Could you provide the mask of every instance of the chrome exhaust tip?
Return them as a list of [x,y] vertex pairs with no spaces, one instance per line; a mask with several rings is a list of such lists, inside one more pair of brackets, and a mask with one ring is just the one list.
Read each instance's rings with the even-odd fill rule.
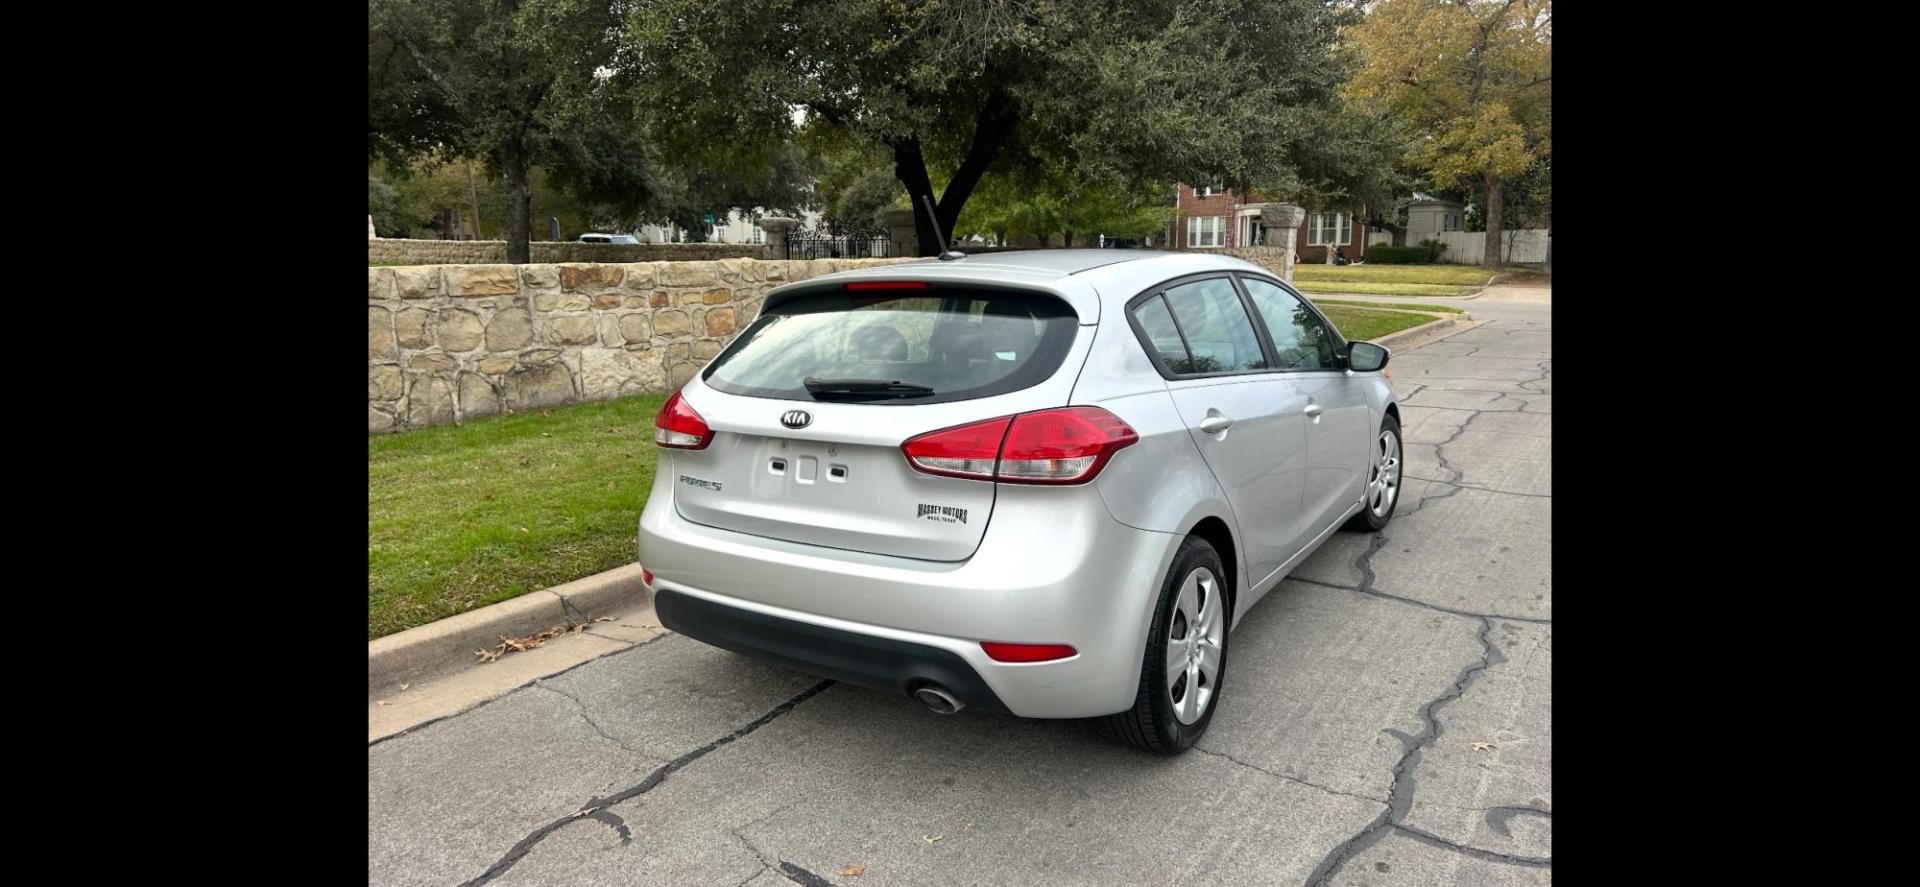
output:
[[915,698],[937,714],[953,714],[964,708],[964,704],[942,689],[934,686],[927,686],[916,690],[913,694]]

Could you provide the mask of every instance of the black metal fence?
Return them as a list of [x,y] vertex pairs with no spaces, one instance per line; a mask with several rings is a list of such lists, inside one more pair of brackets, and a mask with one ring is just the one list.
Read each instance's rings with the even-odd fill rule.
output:
[[886,231],[843,233],[813,230],[794,230],[789,236],[786,247],[786,259],[851,258],[877,258],[894,257],[892,242]]

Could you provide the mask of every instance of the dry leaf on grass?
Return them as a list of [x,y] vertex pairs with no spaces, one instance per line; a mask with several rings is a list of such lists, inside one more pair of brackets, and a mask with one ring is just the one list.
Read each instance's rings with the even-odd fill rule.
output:
[[864,873],[867,868],[867,864],[858,864],[839,870],[836,874],[840,876],[858,876]]
[[399,688],[402,691],[409,689],[411,683],[402,683]]

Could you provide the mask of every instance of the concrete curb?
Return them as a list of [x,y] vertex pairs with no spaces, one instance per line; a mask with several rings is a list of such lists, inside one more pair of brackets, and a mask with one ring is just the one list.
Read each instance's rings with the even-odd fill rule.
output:
[[472,651],[497,646],[501,636],[521,636],[559,625],[569,626],[648,602],[640,577],[642,567],[635,563],[403,631],[369,642],[369,696],[385,695],[398,685],[444,674],[477,661]]
[[[1434,321],[1373,339],[1367,340],[1392,350],[1399,350],[1408,343],[1428,338],[1431,334],[1454,326],[1463,321],[1472,323],[1473,319],[1469,313],[1441,315]],[[1404,313],[1424,313],[1408,311]]]

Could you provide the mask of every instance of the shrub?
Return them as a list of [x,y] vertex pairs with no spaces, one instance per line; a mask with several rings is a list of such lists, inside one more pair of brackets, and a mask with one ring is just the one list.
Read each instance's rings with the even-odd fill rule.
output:
[[1369,264],[1428,264],[1434,259],[1434,251],[1425,245],[1414,247],[1375,246],[1367,250],[1365,258]]
[[1443,257],[1448,246],[1445,242],[1434,239],[1430,239],[1420,242],[1420,246],[1430,248],[1433,260],[1437,261]]

